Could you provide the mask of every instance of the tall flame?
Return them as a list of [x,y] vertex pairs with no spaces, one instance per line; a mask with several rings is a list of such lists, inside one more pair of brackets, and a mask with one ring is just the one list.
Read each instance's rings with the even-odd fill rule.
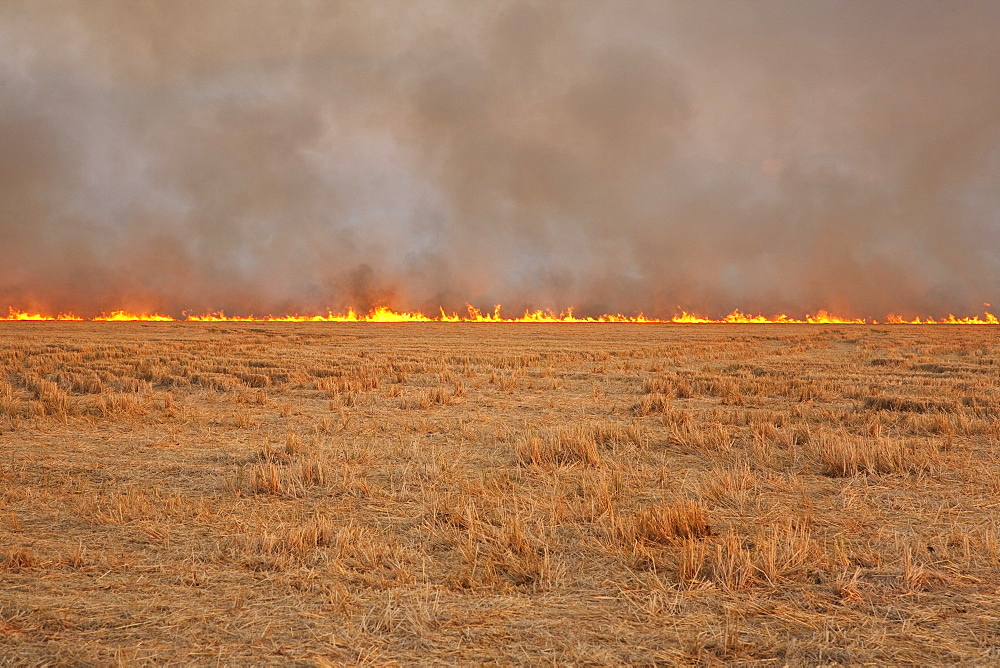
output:
[[[799,319],[781,313],[773,316],[753,315],[735,310],[721,319],[697,315],[684,310],[669,318],[650,318],[641,313],[631,316],[619,314],[579,317],[570,308],[560,312],[538,310],[526,312],[520,316],[508,317],[501,314],[501,308],[498,304],[492,312],[483,312],[469,304],[467,314],[448,313],[442,308],[437,316],[429,316],[419,312],[398,312],[386,307],[376,307],[366,314],[359,313],[352,308],[341,314],[328,310],[325,314],[299,315],[232,316],[221,312],[202,314],[184,314],[179,318],[157,313],[131,313],[124,310],[117,310],[87,319],[70,313],[61,313],[55,316],[17,310],[10,306],[8,316],[0,316],[1,321],[80,321],[123,322],[130,321],[163,322],[185,321],[190,322],[233,322],[288,323],[323,322],[359,323],[455,322],[470,323],[649,323],[704,324],[880,324],[878,320],[839,317],[822,310]],[[982,315],[963,317],[951,315],[939,319],[918,317],[909,319],[893,314],[887,315],[881,324],[902,325],[1000,325],[997,315],[985,311]]]

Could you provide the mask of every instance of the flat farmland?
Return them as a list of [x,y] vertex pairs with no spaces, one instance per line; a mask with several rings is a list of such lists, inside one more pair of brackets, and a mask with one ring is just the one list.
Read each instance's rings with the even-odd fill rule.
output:
[[0,327],[0,664],[254,663],[337,664],[434,663],[843,664],[864,663],[1000,663],[1000,328],[967,326],[166,323],[2,323]]

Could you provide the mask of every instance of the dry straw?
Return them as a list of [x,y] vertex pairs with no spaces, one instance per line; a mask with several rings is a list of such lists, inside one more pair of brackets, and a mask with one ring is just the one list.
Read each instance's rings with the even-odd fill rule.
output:
[[999,659],[1000,536],[996,520],[1000,480],[1000,356],[989,332],[975,328],[580,326],[394,326],[274,323],[0,323],[0,661],[3,665],[180,663],[341,665],[345,664],[510,663],[825,665],[838,664],[995,664]]

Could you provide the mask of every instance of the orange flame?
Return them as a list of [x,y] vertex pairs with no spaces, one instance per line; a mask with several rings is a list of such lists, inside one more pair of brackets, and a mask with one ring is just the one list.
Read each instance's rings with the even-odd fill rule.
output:
[[718,324],[868,324],[865,319],[852,319],[835,316],[822,309],[814,315],[806,315],[804,319],[792,318],[784,314],[780,314],[770,317],[759,315],[747,315],[738,310],[734,310],[733,312],[721,319],[715,319],[693,315],[683,311],[680,316],[675,316],[668,322],[681,323]]
[[260,317],[252,316],[228,316],[221,312],[203,315],[195,315],[185,314],[185,320],[193,322],[417,322],[456,321],[445,315],[442,310],[442,318],[433,318],[420,313],[412,312],[397,312],[385,307],[377,307],[366,315],[360,315],[353,309],[348,309],[347,314],[336,314],[330,311],[323,315],[293,315],[277,316],[269,315]]
[[158,314],[135,314],[126,312],[122,310],[115,310],[109,315],[103,314],[92,319],[95,321],[141,321],[164,322],[170,322],[176,320],[172,317]]
[[909,320],[903,318],[894,314],[887,315],[887,324],[933,325],[937,324],[960,325],[995,325],[1000,324],[1000,320],[993,314],[988,312],[984,312],[983,316],[965,317],[957,317],[951,314],[944,318],[936,320],[932,318],[921,319],[919,317]]
[[[570,309],[559,312],[538,310],[526,312],[520,316],[508,317],[501,314],[501,308],[498,304],[491,312],[483,312],[469,304],[467,315],[445,312],[442,307],[438,316],[429,316],[419,312],[398,312],[386,307],[376,307],[365,315],[349,308],[344,314],[328,310],[325,314],[299,315],[233,316],[220,312],[199,315],[184,313],[180,319],[158,313],[138,314],[120,310],[90,318],[91,321],[117,321],[173,322],[177,320],[192,322],[233,322],[288,323],[325,322],[356,323],[460,322],[467,323],[649,323],[704,324],[879,324],[879,321],[835,316],[824,310],[799,318],[781,314],[770,316],[745,314],[738,309],[721,318],[706,317],[681,310],[680,314],[667,318],[650,318],[640,313],[634,316],[619,314],[579,317]],[[920,318],[907,319],[894,314],[889,314],[881,324],[918,325],[944,324],[949,325],[998,325],[1000,321],[993,313],[985,312],[981,315],[968,317]],[[55,316],[17,310],[9,306],[9,314],[0,320],[15,321],[82,321],[87,319],[69,313],[61,313]]]
[[35,321],[81,321],[85,319],[69,313],[63,313],[53,316],[43,315],[39,313],[32,313],[16,310],[12,307],[9,307],[9,315],[4,317],[0,317],[0,320]]

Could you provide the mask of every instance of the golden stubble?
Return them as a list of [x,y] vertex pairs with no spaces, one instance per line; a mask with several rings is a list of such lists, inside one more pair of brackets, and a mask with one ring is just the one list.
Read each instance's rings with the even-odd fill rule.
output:
[[995,447],[1000,435],[1000,354],[994,329],[972,327],[374,324],[0,323],[0,659],[5,663],[267,662],[330,663],[504,662],[691,663],[987,663],[1000,659],[1000,617],[993,599],[1000,588],[1000,468]]

